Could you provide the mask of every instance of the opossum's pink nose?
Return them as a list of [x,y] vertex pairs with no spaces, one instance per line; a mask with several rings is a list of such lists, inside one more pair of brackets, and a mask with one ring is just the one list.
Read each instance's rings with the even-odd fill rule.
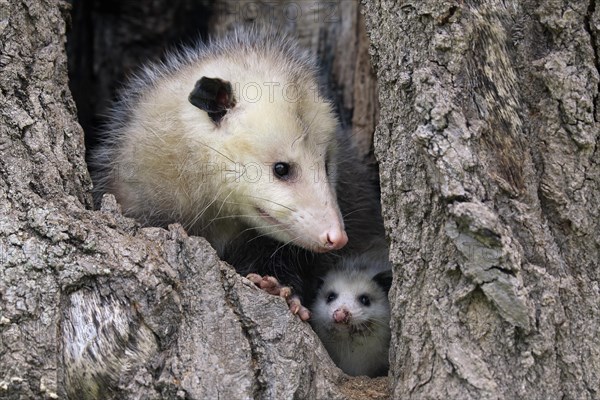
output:
[[349,320],[351,316],[351,314],[347,309],[343,308],[339,309],[336,309],[333,314],[333,318],[335,323],[348,323]]
[[332,229],[323,233],[320,238],[324,246],[328,250],[335,250],[340,249],[345,246],[348,241],[348,237],[344,229]]

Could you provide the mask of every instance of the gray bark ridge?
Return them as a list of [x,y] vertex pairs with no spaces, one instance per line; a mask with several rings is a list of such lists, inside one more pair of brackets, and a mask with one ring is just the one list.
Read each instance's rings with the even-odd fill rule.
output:
[[[135,255],[136,263],[124,259],[116,266],[119,270],[132,269],[130,277],[112,276],[96,280],[91,288],[85,287],[69,293],[62,323],[63,355],[66,387],[71,398],[158,398],[228,398],[243,399],[287,397],[291,394],[321,397],[326,396],[327,386],[305,378],[303,374],[294,371],[302,365],[315,365],[315,374],[326,361],[324,352],[304,352],[298,356],[295,346],[318,347],[318,340],[306,325],[289,312],[283,300],[262,292],[219,259],[204,239],[187,236],[179,225],[174,225],[169,232],[156,228],[142,228],[134,239],[142,246],[152,246],[151,251],[132,251],[133,244],[130,238],[127,252]],[[276,379],[283,371],[292,372],[284,379]]]
[[598,282],[600,251],[600,167],[598,161],[599,114],[598,109],[598,13],[593,2],[488,2],[478,3],[425,1],[411,4],[386,1],[364,3],[371,50],[378,78],[381,115],[376,134],[376,154],[380,162],[383,207],[397,279],[390,296],[393,305],[391,371],[393,393],[395,398],[526,399],[570,398],[595,400],[600,392],[600,315]]

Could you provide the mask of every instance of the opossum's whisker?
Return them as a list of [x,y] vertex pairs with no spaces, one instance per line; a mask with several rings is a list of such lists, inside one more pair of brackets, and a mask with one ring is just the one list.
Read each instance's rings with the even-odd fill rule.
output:
[[251,231],[256,229],[256,227],[251,227],[247,228],[241,231],[236,237],[236,238],[241,236],[246,232]]
[[352,130],[350,133],[350,135],[346,136],[348,139],[355,137],[356,137],[360,134],[361,134],[360,130]]
[[[192,218],[187,221],[184,225],[185,229],[187,230],[194,226],[203,216],[204,214],[208,209],[216,200],[216,198],[210,202]],[[209,223],[207,226],[210,225],[210,220]],[[205,228],[204,226],[203,229]]]
[[[221,204],[218,211],[217,212],[216,216],[219,216],[221,212],[223,207],[224,207],[225,203],[229,197],[233,192],[235,190],[231,190],[230,192],[225,198]],[[214,217],[211,221],[211,224],[214,220]]]
[[363,225],[365,220],[364,218],[354,218],[356,219],[350,218],[344,218],[344,223],[349,226],[353,225],[354,221],[355,223],[356,221],[357,225],[362,223]]
[[364,321],[366,322],[361,322],[360,326],[364,333],[371,333],[374,331],[371,321]]
[[299,238],[302,236],[300,234],[289,241],[280,246],[272,253],[271,257],[273,257],[277,252],[278,251],[288,245],[294,242]]
[[370,330],[366,327],[363,327],[361,331],[361,337],[362,335],[363,339],[367,339],[368,335],[369,337],[371,333],[372,335],[372,331],[368,331]]
[[[248,216],[252,217],[252,215],[250,214],[242,215],[244,214],[236,215],[232,215],[218,216],[220,215],[222,210],[226,203],[229,204],[227,200],[235,190],[236,189],[232,189],[225,197],[221,203],[221,205],[218,210],[215,217],[211,218],[209,222],[204,228],[206,228],[210,226],[213,222],[217,220],[221,220],[229,218],[244,217],[248,217]],[[214,203],[219,196],[221,192],[219,191],[215,197],[215,199],[210,204]]]
[[378,317],[374,317],[370,320],[376,325],[385,326],[389,325],[389,323],[386,318]]
[[[254,206],[254,204],[250,203],[244,203],[240,202],[228,201],[227,204],[241,205],[246,206]],[[283,210],[267,207],[260,207],[264,210],[266,210],[278,213],[284,213],[284,211]]]
[[[246,197],[250,197],[254,199],[262,200],[267,201],[274,204],[287,209],[293,212],[295,212],[295,210],[277,202],[272,200],[261,197],[253,196],[249,195],[245,195]],[[227,204],[234,204],[244,206],[255,206],[255,204],[253,203],[243,203],[232,201],[228,201]],[[266,209],[270,211],[282,213],[284,211],[274,208],[261,206],[262,209]]]
[[[331,138],[318,143],[318,145],[322,145],[329,144],[333,142],[336,148],[340,148],[339,147],[337,144],[337,140],[338,140],[335,136]],[[339,164],[342,161],[338,161],[338,166]]]
[[211,221],[222,220],[228,219],[230,218],[247,217],[251,217],[256,216],[253,214],[233,214],[229,215],[219,216],[211,218]]
[[283,224],[277,224],[269,225],[268,228],[284,228],[282,229],[274,229],[265,234],[260,234],[264,236],[267,235],[269,235],[275,233],[289,231],[290,229],[286,225],[282,223]]
[[[225,189],[224,187],[223,189],[219,189],[219,190],[212,200],[198,213],[196,215],[190,222],[190,227],[196,224],[197,222],[204,214],[209,208],[211,205],[215,203]],[[212,222],[213,221],[209,221],[207,225],[206,225],[201,229],[206,229]],[[230,195],[233,190],[226,196],[226,198]]]
[[369,209],[365,207],[365,208],[356,209],[347,213],[343,215],[343,218],[345,218],[350,215],[357,212],[366,211]]
[[231,162],[235,164],[236,162],[229,157],[224,154],[213,147],[205,143],[203,143],[201,142],[200,144],[214,151]]
[[303,131],[303,135],[301,136],[306,136],[309,132],[309,131],[313,124],[316,119],[317,115],[319,114],[319,110],[317,109],[314,114],[311,120],[308,125],[305,128]]
[[[334,144],[336,148],[340,148],[342,147],[338,142],[339,138],[335,134],[334,136],[327,140],[323,142],[319,143],[320,144],[328,143],[331,142],[335,142]],[[351,132],[348,136],[347,131],[345,132],[344,133],[345,139],[351,142],[350,139],[354,137],[359,135],[360,133],[359,131]],[[338,165],[340,162],[342,161],[338,161]]]
[[268,233],[263,233],[252,238],[246,241],[246,243],[249,243],[253,241],[262,237],[271,235],[272,234],[281,232],[285,232],[289,230],[290,229],[286,228],[284,229],[274,230]]
[[[238,237],[242,235],[244,233],[248,231],[251,231],[256,229],[256,227],[250,227],[241,231],[236,237]],[[279,226],[277,225],[270,225],[273,226]],[[286,230],[289,230],[289,228],[286,228]],[[281,225],[285,225],[283,224],[278,224]],[[285,230],[280,230],[283,231]],[[265,235],[264,233],[263,236]]]
[[293,209],[277,202],[273,201],[269,199],[259,197],[255,196],[247,195],[247,197],[253,198],[270,202],[277,205],[287,209],[293,212],[297,211]]

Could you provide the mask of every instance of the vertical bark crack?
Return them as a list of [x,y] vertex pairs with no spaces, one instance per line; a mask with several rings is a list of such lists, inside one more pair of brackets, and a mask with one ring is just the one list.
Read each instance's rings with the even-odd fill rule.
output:
[[252,363],[252,367],[254,371],[254,380],[255,384],[253,388],[253,399],[264,399],[267,391],[267,383],[262,371],[262,366],[265,361],[263,356],[258,348],[260,346],[255,338],[259,335],[255,323],[244,314],[239,298],[233,286],[229,281],[230,279],[227,275],[227,270],[221,267],[221,273],[222,285],[225,295],[225,300],[233,312],[239,319],[242,331],[248,342],[250,348]]
[[[593,24],[593,17],[596,10],[596,4],[595,0],[590,0],[588,7],[587,12],[584,18],[584,29],[589,33],[590,37],[591,46],[594,54],[594,64],[597,72],[600,76],[600,57],[597,44],[598,38],[596,30]],[[597,117],[596,111],[598,108],[598,96],[600,92],[600,79],[597,85],[597,91],[593,99],[594,110],[593,114],[595,122],[598,122]]]

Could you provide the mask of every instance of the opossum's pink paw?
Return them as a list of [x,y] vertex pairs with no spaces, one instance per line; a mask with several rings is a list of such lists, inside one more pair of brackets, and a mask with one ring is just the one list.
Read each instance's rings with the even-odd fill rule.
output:
[[280,296],[285,298],[291,294],[291,290],[287,287],[282,286],[276,278],[269,276],[261,276],[257,274],[251,273],[246,277],[257,286],[268,293],[274,295]]
[[287,301],[291,312],[298,315],[302,321],[307,321],[311,316],[310,312],[307,308],[302,305],[299,297],[294,295],[287,298]]
[[290,287],[281,285],[277,279],[271,276],[262,276],[252,273],[247,275],[247,278],[257,286],[268,293],[274,295],[284,298],[288,304],[290,310],[293,314],[297,314],[304,322],[310,318],[310,311],[302,305],[299,297],[295,295],[292,295],[292,291]]

